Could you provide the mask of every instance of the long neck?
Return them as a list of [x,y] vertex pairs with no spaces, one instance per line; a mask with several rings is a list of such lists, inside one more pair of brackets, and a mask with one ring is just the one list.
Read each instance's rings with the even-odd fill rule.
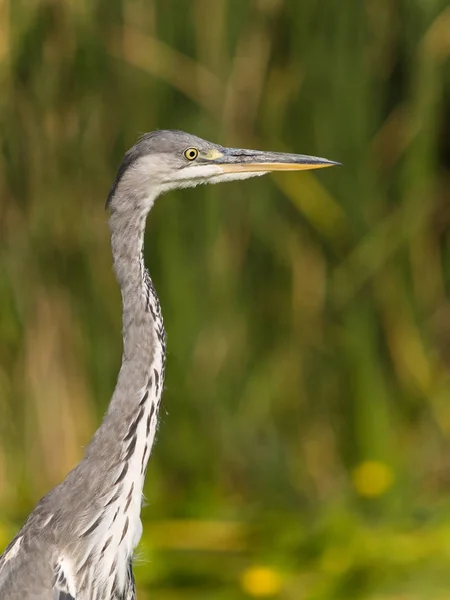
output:
[[123,357],[117,385],[107,415],[114,415],[118,410],[123,418],[130,409],[133,414],[133,398],[140,407],[146,394],[155,396],[154,400],[159,402],[163,384],[165,360],[165,334],[159,300],[149,274],[144,265],[143,252],[143,242],[146,214],[137,212],[130,216],[113,212],[110,219],[112,255],[115,272],[121,290],[123,307]]
[[142,491],[147,464],[155,438],[158,414],[164,380],[165,356],[165,333],[158,299],[152,281],[143,261],[143,241],[146,217],[146,212],[122,212],[113,210],[110,218],[111,242],[114,268],[121,291],[123,306],[123,351],[122,362],[115,390],[102,424],[95,434],[85,454],[85,461],[94,461],[104,472],[99,492],[105,501],[134,507],[134,517],[139,514]]
[[137,211],[131,214],[113,211],[110,218],[111,242],[114,269],[121,291],[123,307],[123,351],[122,362],[116,387],[105,418],[92,443],[92,451],[105,456],[110,463],[114,455],[120,460],[124,455],[133,458],[138,447],[143,446],[144,455],[139,458],[144,472],[154,440],[158,412],[164,380],[165,356],[165,332],[158,298],[150,276],[144,265],[143,254],[143,241],[146,217],[145,213]]
[[107,412],[100,427],[86,450],[84,460],[68,475],[60,490],[77,490],[73,497],[74,506],[65,503],[69,512],[78,514],[77,529],[80,543],[77,564],[80,589],[89,583],[87,567],[95,556],[99,585],[110,591],[113,584],[120,590],[124,589],[129,560],[142,532],[140,517],[143,484],[148,460],[153,446],[164,379],[165,357],[165,333],[158,299],[152,282],[143,262],[143,241],[147,211],[126,211],[112,210],[110,221],[112,253],[115,272],[121,290],[123,306],[123,357],[117,384]]

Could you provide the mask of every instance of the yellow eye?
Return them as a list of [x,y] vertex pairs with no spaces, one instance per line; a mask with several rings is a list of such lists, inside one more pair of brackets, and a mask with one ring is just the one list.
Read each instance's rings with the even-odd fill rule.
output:
[[188,160],[192,161],[196,159],[198,155],[198,150],[195,148],[188,148],[184,153],[185,158]]

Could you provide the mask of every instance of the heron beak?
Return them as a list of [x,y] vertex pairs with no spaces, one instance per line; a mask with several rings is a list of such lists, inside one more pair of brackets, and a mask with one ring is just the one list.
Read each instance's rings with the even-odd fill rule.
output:
[[251,172],[290,171],[299,170],[308,170],[322,168],[339,165],[340,163],[322,158],[312,156],[275,152],[270,152],[231,148],[225,149],[221,157],[216,158],[213,162],[222,168],[224,173]]

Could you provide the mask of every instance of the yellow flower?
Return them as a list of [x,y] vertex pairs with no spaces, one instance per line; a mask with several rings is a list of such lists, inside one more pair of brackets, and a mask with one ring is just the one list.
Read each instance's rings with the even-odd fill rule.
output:
[[382,462],[374,461],[365,461],[354,469],[352,476],[354,486],[359,495],[372,498],[380,496],[386,492],[392,484],[394,478],[393,473],[390,467]]
[[244,591],[248,594],[256,597],[271,596],[280,592],[282,587],[282,581],[279,572],[270,567],[258,566],[253,566],[244,571],[241,577],[241,585]]

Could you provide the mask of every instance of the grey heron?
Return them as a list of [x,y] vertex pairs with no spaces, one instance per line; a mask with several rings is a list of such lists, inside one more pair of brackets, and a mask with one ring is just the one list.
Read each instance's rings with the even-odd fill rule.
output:
[[223,147],[182,131],[162,130],[145,134],[125,155],[108,196],[113,265],[122,296],[123,312],[123,356],[116,387],[103,420],[85,451],[83,459],[66,477],[64,481],[42,498],[0,558],[0,600],[134,600],[136,595],[132,566],[133,552],[141,536],[142,528],[140,517],[142,493],[147,464],[153,446],[164,380],[166,338],[159,300],[143,258],[143,242],[146,218],[157,197],[171,189],[250,178],[272,171],[311,169],[330,166],[338,163],[311,156]]

